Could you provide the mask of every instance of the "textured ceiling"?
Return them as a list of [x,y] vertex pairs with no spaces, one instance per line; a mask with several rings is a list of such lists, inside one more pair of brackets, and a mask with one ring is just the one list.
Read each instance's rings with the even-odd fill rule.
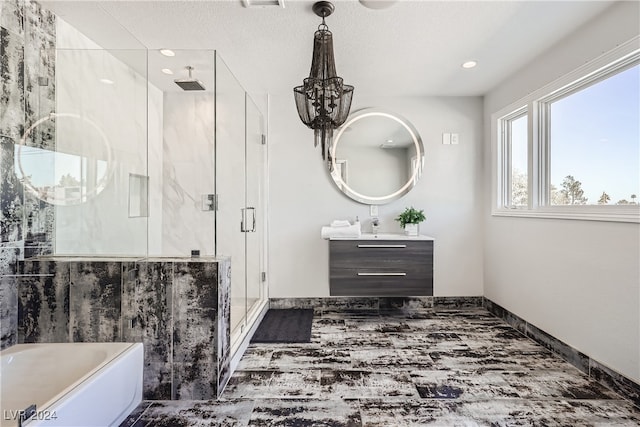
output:
[[[387,9],[375,10],[367,8],[355,0],[335,1],[336,11],[326,21],[334,36],[334,46],[338,73],[346,83],[356,86],[356,94],[391,96],[434,95],[482,95],[558,41],[572,32],[611,5],[611,1],[399,1]],[[311,59],[313,34],[321,20],[311,10],[313,2],[286,0],[285,7],[245,8],[240,0],[212,1],[45,1],[44,4],[105,48],[131,48],[216,49],[249,93],[289,94],[308,75]],[[478,61],[478,66],[470,70],[462,69],[460,65],[470,59]]]

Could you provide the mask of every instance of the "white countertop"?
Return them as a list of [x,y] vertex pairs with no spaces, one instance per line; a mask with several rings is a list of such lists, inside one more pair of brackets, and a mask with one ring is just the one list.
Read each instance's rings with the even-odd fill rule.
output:
[[411,240],[432,241],[436,240],[432,237],[424,235],[412,236],[408,236],[404,234],[396,233],[380,233],[376,234],[368,233],[362,233],[360,237],[332,237],[328,240]]

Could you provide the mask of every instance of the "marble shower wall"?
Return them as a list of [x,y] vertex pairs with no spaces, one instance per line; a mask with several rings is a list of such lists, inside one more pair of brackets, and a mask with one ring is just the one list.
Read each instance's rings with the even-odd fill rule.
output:
[[[56,47],[56,16],[45,10],[37,2],[21,0],[5,0],[0,3],[0,214],[0,350],[17,343],[17,284],[15,277],[17,261],[25,257],[50,254],[54,240],[53,229],[55,212],[52,206],[41,201],[25,188],[16,173],[15,161],[16,145],[25,133],[37,120],[54,110],[56,95],[55,77],[56,71],[55,56],[45,53]],[[55,148],[55,137],[53,123],[37,126],[26,140],[26,145],[48,150]]]
[[191,92],[164,92],[163,114],[162,181],[162,256],[189,256],[192,250],[200,250],[201,255],[215,255],[214,237],[215,233],[214,211],[202,211],[202,195],[215,193],[214,136],[215,131],[214,114],[215,105],[213,92]]
[[230,371],[230,261],[224,258],[191,260],[185,259],[105,259],[51,258],[38,260],[27,260],[19,262],[19,273],[27,276],[18,278],[18,342],[142,342],[144,346],[144,360],[143,390],[145,399],[210,399],[218,397],[229,379]]

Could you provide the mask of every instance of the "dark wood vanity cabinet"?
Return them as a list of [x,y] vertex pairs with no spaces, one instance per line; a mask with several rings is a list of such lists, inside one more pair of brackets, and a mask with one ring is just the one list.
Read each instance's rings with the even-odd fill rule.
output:
[[330,296],[433,296],[433,256],[434,240],[339,240],[329,240],[329,268]]

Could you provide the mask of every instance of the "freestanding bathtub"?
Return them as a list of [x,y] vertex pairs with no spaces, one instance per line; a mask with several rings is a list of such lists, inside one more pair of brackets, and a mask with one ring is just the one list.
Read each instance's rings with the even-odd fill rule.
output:
[[18,344],[0,352],[0,427],[18,426],[18,420],[22,411],[35,404],[35,411],[29,420],[21,424],[26,427],[50,426],[67,427],[97,427],[118,426],[142,399],[143,345],[138,343],[63,343],[59,344]]

